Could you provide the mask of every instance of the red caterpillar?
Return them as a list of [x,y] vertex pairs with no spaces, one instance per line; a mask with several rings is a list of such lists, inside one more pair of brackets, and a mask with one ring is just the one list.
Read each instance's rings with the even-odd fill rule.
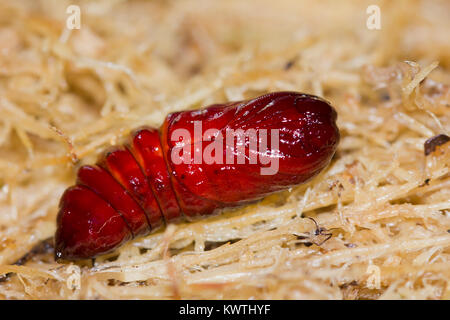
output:
[[[275,92],[248,101],[211,105],[205,109],[173,113],[168,116],[160,129],[144,128],[135,132],[127,144],[107,153],[95,166],[84,166],[79,169],[77,183],[65,191],[60,202],[55,239],[55,258],[78,259],[91,258],[110,251],[136,236],[147,234],[170,222],[210,215],[218,209],[235,206],[259,199],[271,193],[305,182],[320,172],[330,162],[339,141],[339,131],[336,125],[337,112],[325,101],[314,96],[293,92]],[[278,148],[255,150],[250,136],[229,145],[224,137],[229,131],[239,129],[248,133],[257,131],[259,135],[255,143],[271,141],[272,147],[278,142]],[[276,160],[278,167],[272,174],[261,174],[270,159]],[[209,152],[214,159],[227,158],[224,162],[199,161],[195,157]],[[181,139],[177,132],[188,133],[195,139]],[[200,138],[196,135],[199,122],[202,126]],[[194,159],[184,158],[193,149]],[[216,132],[205,138],[206,132]],[[218,148],[211,152],[212,143]],[[238,158],[237,163],[228,161]],[[278,140],[273,139],[276,132]],[[178,153],[181,158],[174,158]]]

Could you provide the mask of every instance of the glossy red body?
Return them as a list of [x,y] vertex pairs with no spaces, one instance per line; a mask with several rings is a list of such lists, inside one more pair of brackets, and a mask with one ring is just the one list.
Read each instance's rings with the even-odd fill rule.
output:
[[[167,223],[185,219],[189,220],[213,214],[217,209],[235,206],[259,199],[267,195],[307,181],[326,167],[335,152],[339,139],[339,131],[336,125],[337,112],[325,101],[314,96],[293,92],[275,92],[248,101],[209,106],[201,110],[177,112],[169,115],[160,129],[144,128],[135,132],[126,145],[108,153],[94,166],[84,166],[79,169],[77,185],[66,190],[61,199],[55,238],[55,258],[74,259],[90,258],[111,251],[130,239],[158,229]],[[226,136],[227,130],[267,130],[267,140],[272,141],[273,129],[277,129],[279,143],[277,153],[269,148],[264,154],[268,157],[277,158],[278,171],[271,175],[261,175],[261,168],[268,166],[258,159],[256,163],[223,162],[209,163],[195,161],[181,162],[172,161],[174,149],[188,145],[191,150],[205,151],[212,142],[201,135],[195,138],[195,123],[201,123],[201,134],[210,129],[217,129],[213,140]],[[245,149],[245,159],[249,160],[250,152],[262,153],[251,149],[250,140],[243,140],[240,145],[230,146],[223,138],[215,142],[223,145],[223,160],[229,151],[236,159]],[[183,129],[191,134],[192,140],[173,141],[173,135],[177,129]]]

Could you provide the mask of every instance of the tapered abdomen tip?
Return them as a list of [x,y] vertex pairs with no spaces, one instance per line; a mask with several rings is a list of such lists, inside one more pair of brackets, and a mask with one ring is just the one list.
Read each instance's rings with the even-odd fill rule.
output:
[[57,226],[58,226],[55,237],[55,259],[68,259],[73,260],[91,258],[101,254],[107,253],[131,238],[131,234],[124,220],[109,204],[88,188],[83,186],[75,186],[68,189],[64,194],[61,200]]

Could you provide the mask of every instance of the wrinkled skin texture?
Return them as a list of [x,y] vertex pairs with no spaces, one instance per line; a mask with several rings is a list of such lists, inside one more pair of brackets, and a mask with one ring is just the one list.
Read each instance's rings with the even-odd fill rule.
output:
[[[327,102],[317,97],[293,92],[275,92],[248,101],[213,105],[201,110],[177,112],[168,116],[159,131],[151,128],[144,128],[137,131],[125,146],[109,152],[94,166],[83,166],[78,173],[77,185],[68,189],[61,199],[55,238],[55,255],[57,259],[80,259],[91,258],[110,251],[132,238],[156,230],[165,224],[184,219],[188,220],[212,214],[220,208],[235,206],[260,199],[267,195],[307,181],[316,175],[328,165],[337,147],[339,140],[339,131],[336,125],[337,113]],[[255,130],[259,148],[254,148],[248,138],[227,145],[226,136],[230,129]],[[274,174],[262,175],[260,169],[269,167],[270,163],[260,161],[264,154],[268,160],[277,158],[278,165]],[[199,155],[211,154],[216,159],[223,159],[221,163],[207,163],[202,157],[199,164],[194,162],[194,150],[201,151]],[[191,152],[189,162],[174,161],[174,155],[182,156],[182,148]],[[263,151],[259,147],[262,140],[261,129],[267,129],[268,148]],[[273,129],[278,129],[279,148],[271,148],[272,135],[277,134]],[[178,137],[176,129],[182,129],[190,135],[188,139]],[[209,129],[217,129],[212,138],[202,136]],[[201,135],[195,136],[195,123],[201,123]],[[238,163],[236,156],[241,154],[245,152],[244,163]],[[212,153],[210,144],[222,146]],[[256,163],[249,163],[250,154],[256,157]],[[227,154],[235,156],[227,165]]]

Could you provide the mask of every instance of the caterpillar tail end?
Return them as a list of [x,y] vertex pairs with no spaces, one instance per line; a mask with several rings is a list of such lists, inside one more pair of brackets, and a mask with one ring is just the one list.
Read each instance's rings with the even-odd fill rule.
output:
[[61,200],[57,221],[57,230],[55,236],[55,260],[73,260],[90,259],[113,250],[132,237],[128,227],[123,219],[109,204],[88,188],[83,186],[75,186],[67,189]]

